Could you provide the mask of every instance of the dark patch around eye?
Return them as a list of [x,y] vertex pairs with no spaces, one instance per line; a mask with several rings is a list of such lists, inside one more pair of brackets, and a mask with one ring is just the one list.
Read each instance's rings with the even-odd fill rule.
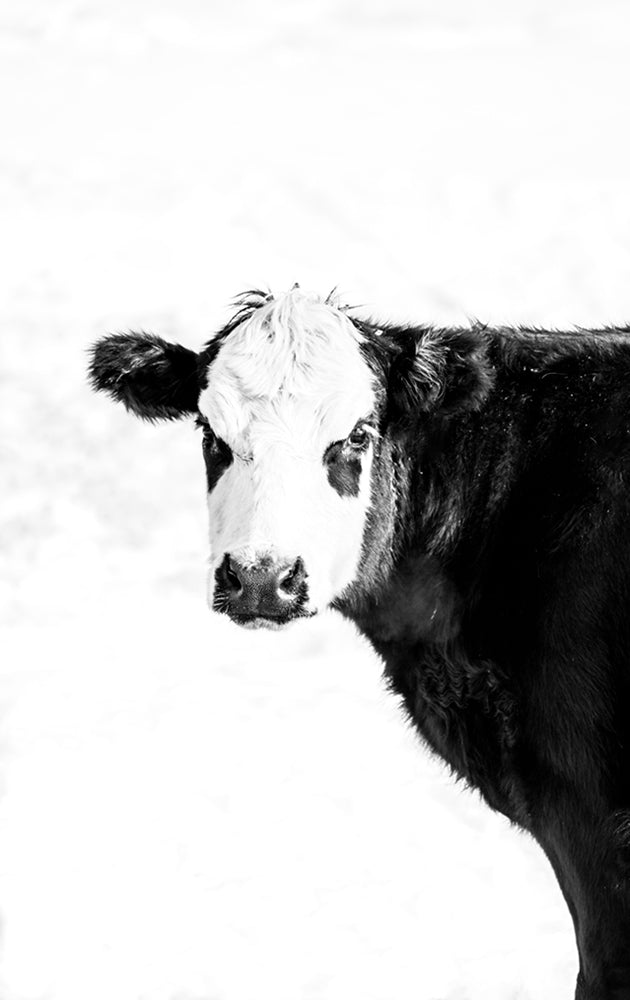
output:
[[347,442],[341,441],[334,443],[328,447],[324,455],[324,463],[327,469],[327,476],[329,483],[341,497],[357,497],[359,492],[361,469],[360,455],[344,446]]
[[227,444],[213,433],[207,424],[202,424],[203,436],[203,452],[206,468],[207,484],[209,493],[213,490],[221,476],[232,463],[233,459],[233,453]]

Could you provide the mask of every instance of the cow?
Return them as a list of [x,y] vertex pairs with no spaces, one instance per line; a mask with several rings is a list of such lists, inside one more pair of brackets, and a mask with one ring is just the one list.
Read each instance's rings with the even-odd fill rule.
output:
[[383,660],[385,677],[427,745],[498,812],[535,837],[551,864],[573,920],[579,957],[578,1000],[630,999],[630,328],[556,330],[395,324],[360,316],[333,296],[319,297],[295,287],[280,295],[251,290],[238,298],[233,316],[198,353],[147,333],[109,334],[91,348],[91,384],[149,422],[193,417],[201,431],[210,521],[209,606],[244,627],[284,629],[332,607],[356,624]]

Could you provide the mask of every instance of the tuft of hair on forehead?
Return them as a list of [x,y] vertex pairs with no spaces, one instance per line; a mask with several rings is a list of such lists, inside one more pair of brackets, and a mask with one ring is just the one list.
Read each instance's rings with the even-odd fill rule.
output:
[[293,302],[300,299],[306,299],[326,305],[344,314],[352,308],[342,302],[336,285],[324,298],[315,294],[302,291],[297,281],[289,291],[280,296],[275,296],[270,289],[248,289],[235,296],[232,301],[236,307],[235,311],[229,321],[227,327],[230,331],[250,318],[258,310],[272,303],[277,303],[290,297]]
[[[296,285],[280,297],[261,290],[252,290],[242,293],[235,301],[237,308],[227,325],[217,338],[219,369],[227,370],[240,381],[243,392],[249,395],[271,397],[282,391],[301,392],[315,373],[333,369],[341,371],[364,363],[359,350],[365,336],[346,314],[346,307],[340,303],[334,290],[325,298],[302,290]],[[211,354],[214,340],[207,344]]]

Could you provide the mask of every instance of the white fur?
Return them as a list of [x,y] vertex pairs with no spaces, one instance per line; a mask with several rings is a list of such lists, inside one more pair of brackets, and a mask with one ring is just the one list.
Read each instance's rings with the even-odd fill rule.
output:
[[208,385],[199,398],[199,409],[207,418],[213,431],[231,447],[235,458],[209,496],[211,558],[209,599],[211,604],[214,572],[226,553],[250,565],[266,554],[287,561],[303,558],[308,576],[309,598],[308,611],[322,611],[356,576],[370,494],[371,445],[362,458],[363,467],[358,497],[341,497],[329,483],[323,457],[327,446],[348,436],[358,421],[370,417],[375,405],[374,377],[359,350],[360,334],[338,307],[295,289],[260,307],[228,336],[208,370]]

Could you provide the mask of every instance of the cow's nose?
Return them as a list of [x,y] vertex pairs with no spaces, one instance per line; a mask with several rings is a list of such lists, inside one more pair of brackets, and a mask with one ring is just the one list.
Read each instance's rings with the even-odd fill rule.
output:
[[233,619],[243,624],[257,620],[274,622],[280,624],[288,621],[300,614],[307,599],[306,572],[302,558],[279,562],[269,557],[262,557],[254,563],[243,563],[231,554],[226,554],[216,573],[215,609],[226,611]]

